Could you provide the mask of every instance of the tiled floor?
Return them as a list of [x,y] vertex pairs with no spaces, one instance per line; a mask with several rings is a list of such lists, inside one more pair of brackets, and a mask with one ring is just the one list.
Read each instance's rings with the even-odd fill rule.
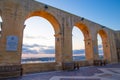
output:
[[120,80],[120,63],[116,64],[110,64],[105,66],[97,67],[94,66],[82,67],[78,70],[68,71],[61,71],[45,72],[42,73],[28,74],[21,77],[16,78],[4,79],[1,80]]

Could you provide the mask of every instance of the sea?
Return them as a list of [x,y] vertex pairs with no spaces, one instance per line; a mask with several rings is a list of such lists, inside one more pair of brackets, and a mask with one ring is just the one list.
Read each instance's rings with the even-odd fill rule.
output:
[[[21,60],[22,64],[29,63],[44,63],[51,62],[55,62],[55,57],[42,57],[40,58],[25,58]],[[85,56],[73,56],[73,61],[81,61],[86,60]],[[100,59],[104,58],[102,57],[104,56],[100,56]]]

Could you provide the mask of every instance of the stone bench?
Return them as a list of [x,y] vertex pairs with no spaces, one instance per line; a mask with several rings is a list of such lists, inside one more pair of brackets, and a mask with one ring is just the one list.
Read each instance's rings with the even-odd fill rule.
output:
[[22,65],[0,65],[0,78],[2,78],[15,77],[22,76]]
[[63,63],[62,64],[62,70],[74,70],[74,62],[65,62]]
[[94,66],[103,66],[107,64],[107,60],[94,60],[93,63]]

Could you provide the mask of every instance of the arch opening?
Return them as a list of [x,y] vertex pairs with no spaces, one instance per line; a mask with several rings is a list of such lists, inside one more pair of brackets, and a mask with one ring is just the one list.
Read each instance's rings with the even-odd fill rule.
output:
[[107,59],[108,54],[109,55],[108,42],[107,43],[108,39],[107,41],[107,35],[105,31],[103,30],[99,30],[97,34],[98,43],[98,47],[99,59]]
[[2,16],[0,14],[0,22],[4,22],[2,20]]
[[85,57],[85,48],[84,41],[84,37],[82,33],[78,27],[74,26],[72,33],[72,40],[73,50],[72,48],[73,54],[73,61],[78,61],[87,59]]
[[[79,58],[76,60],[89,60],[88,56],[89,56],[88,50],[89,52],[88,48],[89,49],[88,47],[90,47],[86,45],[89,41],[90,43],[89,39],[90,41],[90,36],[89,31],[86,25],[85,25],[81,23],[76,23],[74,27],[73,28],[73,32],[75,27],[75,30],[77,26],[77,32],[79,33],[75,33],[75,35],[78,39],[78,42],[77,40],[78,44],[77,42],[76,44],[79,45],[78,49],[80,49],[76,51],[78,54],[76,55],[82,55],[77,57]],[[74,45],[75,47],[74,40],[74,38],[73,39],[72,37],[73,41],[72,39],[73,49],[73,55],[76,54],[74,52],[76,52],[74,50]],[[74,57],[74,55],[73,58],[73,60],[75,60]],[[73,33],[73,38],[74,36],[74,35]],[[80,48],[80,44],[81,46]]]
[[0,14],[0,38],[2,35],[2,22],[3,24],[2,16]]
[[98,53],[99,59],[103,59],[104,54],[103,50],[103,46],[101,37],[98,33],[97,35],[98,45]]
[[[56,60],[56,59],[55,55],[57,54],[56,51],[56,46],[55,37],[57,36],[53,36],[59,33],[60,32],[59,27],[59,25],[55,18],[51,15],[46,12],[42,13],[44,12],[39,12],[39,15],[38,12],[33,12],[35,13],[31,13],[27,18],[25,22],[26,27],[25,28],[24,32],[23,45],[23,49],[22,47],[23,51],[22,58],[22,63],[26,63],[27,62],[24,62],[28,60],[31,64],[31,60],[33,63],[46,62],[55,62]],[[35,18],[32,20],[35,22],[29,22],[29,18],[30,20],[31,18]],[[30,57],[28,59],[24,57],[28,57],[28,54],[29,54]],[[30,25],[34,24],[34,25],[30,27],[31,26],[27,25],[29,23]],[[29,52],[30,50],[30,53],[24,53],[25,52]],[[31,56],[33,57],[35,58],[31,58]],[[29,29],[30,28],[32,29]],[[31,53],[33,54],[30,54]]]

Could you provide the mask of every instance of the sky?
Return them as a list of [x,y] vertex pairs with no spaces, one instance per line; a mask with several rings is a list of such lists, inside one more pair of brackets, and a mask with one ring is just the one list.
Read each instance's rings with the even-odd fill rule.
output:
[[120,0],[35,0],[41,2],[42,2],[42,3],[50,5],[57,8],[71,13],[85,18],[100,24],[109,28],[116,30],[120,30]]
[[1,25],[2,19],[0,15],[0,17],[0,32],[1,30]]
[[54,30],[51,24],[50,22],[49,24],[49,21],[41,17],[35,16],[33,17],[31,17],[27,19],[24,23],[26,26],[24,30],[23,45],[22,56],[23,58],[34,57],[38,58],[39,57],[51,57],[49,56],[53,57],[56,55],[52,53],[55,53],[55,43]]
[[[76,0],[78,1],[72,0],[35,0],[41,2],[45,4],[50,5],[57,8],[68,12],[74,14],[78,16],[80,16],[97,23],[107,27],[114,30],[120,30],[120,0]],[[53,57],[56,55],[52,53],[55,53],[55,43],[54,30],[52,25],[45,19],[41,17],[35,16],[30,18],[25,21],[26,27],[24,31],[23,48],[23,58],[32,57]],[[85,50],[84,39],[82,32],[76,27],[73,28],[72,37],[73,51],[74,55],[83,55],[85,54]],[[98,34],[98,41],[99,53],[103,52],[103,48],[101,43],[102,43],[100,36]],[[82,53],[83,54],[78,54],[78,53]]]

